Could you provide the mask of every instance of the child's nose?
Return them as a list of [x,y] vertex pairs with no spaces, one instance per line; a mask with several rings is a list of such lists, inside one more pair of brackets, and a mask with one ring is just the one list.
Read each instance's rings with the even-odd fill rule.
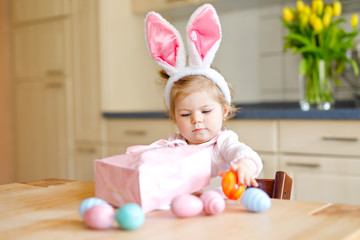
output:
[[192,117],[193,115],[192,122],[193,124],[200,123],[203,121],[203,118],[201,114],[193,114]]

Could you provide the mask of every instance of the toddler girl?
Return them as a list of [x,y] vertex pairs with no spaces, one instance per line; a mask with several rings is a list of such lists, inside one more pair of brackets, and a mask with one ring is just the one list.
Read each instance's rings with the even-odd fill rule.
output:
[[238,136],[233,131],[227,130],[223,127],[224,121],[234,115],[235,108],[231,103],[231,97],[228,85],[221,74],[210,66],[221,41],[221,29],[219,20],[215,10],[210,4],[205,4],[196,10],[189,20],[187,27],[187,38],[189,53],[189,67],[186,66],[186,58],[184,46],[177,30],[157,13],[151,12],[146,16],[146,37],[148,50],[153,58],[165,71],[161,75],[168,79],[165,88],[165,101],[171,117],[175,122],[180,133],[172,135],[169,140],[181,139],[190,144],[204,145],[213,149],[212,154],[211,176],[216,177],[220,173],[231,169],[237,173],[240,182],[248,186],[258,186],[255,179],[262,170],[262,162],[257,153],[243,143],[238,141]]

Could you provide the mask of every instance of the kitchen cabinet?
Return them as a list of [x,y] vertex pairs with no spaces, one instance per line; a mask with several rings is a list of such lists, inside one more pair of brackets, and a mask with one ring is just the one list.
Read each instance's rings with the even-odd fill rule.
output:
[[29,82],[44,81],[50,79],[59,78],[63,79],[69,75],[70,70],[68,58],[70,57],[69,49],[70,45],[69,35],[65,34],[70,31],[70,23],[68,19],[59,19],[59,20],[28,25],[23,25],[17,26],[13,29],[14,35],[14,49],[13,53],[15,62],[14,66],[15,82]]
[[21,181],[52,177],[68,178],[69,157],[68,144],[69,139],[68,124],[67,98],[69,91],[69,60],[70,54],[68,46],[69,40],[65,33],[69,30],[69,21],[65,19],[60,19],[55,21],[26,25],[15,26],[13,30],[13,37],[14,41],[13,48],[15,67],[14,71],[15,115],[15,129],[16,165],[15,174],[17,179]]
[[106,155],[109,156],[125,153],[127,147],[135,145],[147,145],[161,139],[168,139],[171,134],[175,132],[176,127],[171,119],[108,119],[106,122],[106,144],[107,146]]
[[77,144],[75,150],[75,179],[83,181],[94,181],[94,160],[97,159],[101,159],[105,157],[104,152],[104,147],[99,145],[90,143],[83,142]]
[[295,200],[318,201],[324,201],[360,204],[360,194],[355,190],[360,182],[360,121],[335,120],[337,121],[324,120],[279,120],[279,138],[280,168],[288,173],[294,180],[293,192]]
[[18,180],[24,181],[51,177],[68,178],[67,170],[69,166],[68,159],[68,150],[67,146],[68,140],[66,102],[66,87],[64,82],[55,82],[47,83],[40,82],[29,84],[17,84],[15,92],[15,145],[16,149],[15,153],[16,161],[15,175]]
[[[14,125],[16,156],[16,180],[25,181],[43,178],[67,178],[91,179],[93,171],[88,170],[92,168],[95,157],[102,157],[103,151],[102,139],[103,135],[103,123],[101,113],[99,65],[98,20],[98,0],[77,0],[21,1],[12,2],[12,12],[21,12],[21,23],[15,16],[11,25],[13,37],[13,87],[15,95]],[[43,12],[34,12],[35,15],[30,17],[20,11],[28,8],[33,10],[39,8]],[[35,4],[31,8],[30,3]]]
[[226,127],[236,132],[239,136],[239,140],[243,142],[258,152],[263,162],[264,167],[260,177],[263,178],[273,178],[276,171],[281,170],[286,172],[293,178],[292,199],[295,200],[329,202],[335,202],[355,204],[360,204],[360,194],[355,190],[360,183],[360,122],[351,120],[292,120],[280,119],[274,120],[235,119],[225,122]]
[[74,137],[76,141],[84,141],[101,142],[104,129],[104,122],[102,117],[101,104],[100,70],[99,35],[98,20],[99,22],[98,4],[97,0],[78,0],[72,2],[72,40],[74,56],[73,65],[73,82],[74,126]]
[[263,163],[263,171],[259,177],[264,178],[274,178],[275,174],[278,169],[278,157],[277,153],[278,149],[278,125],[276,120],[240,120],[236,119],[225,122],[225,125],[228,130],[232,130],[237,133],[239,137],[239,141],[244,143],[250,147],[259,154],[262,159]]
[[78,0],[71,2],[72,16],[72,39],[74,55],[73,64],[73,106],[74,112],[73,116],[74,124],[74,168],[72,174],[74,179],[79,180],[94,181],[94,160],[105,157],[105,148],[103,145],[103,137],[105,127],[101,112],[101,101],[99,49],[99,30],[98,23],[99,19],[98,4],[98,0]]
[[302,156],[290,155],[283,155],[280,160],[282,169],[288,173],[293,179],[292,197],[297,200],[304,201],[313,201],[337,203],[360,204],[360,192],[356,190],[359,188],[360,180],[360,158],[351,158],[328,156],[312,156],[306,155]]
[[12,17],[13,22],[18,23],[51,18],[62,16],[70,12],[70,0],[12,0]]
[[358,121],[339,120],[335,121],[331,120],[281,120],[279,124],[280,152],[285,153],[314,154],[348,156],[360,156],[360,122]]

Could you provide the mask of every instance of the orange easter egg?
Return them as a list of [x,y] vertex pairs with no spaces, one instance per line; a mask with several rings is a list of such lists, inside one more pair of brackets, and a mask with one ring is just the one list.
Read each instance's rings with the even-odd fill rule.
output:
[[245,189],[245,187],[243,184],[239,184],[237,174],[232,171],[228,171],[223,175],[222,182],[222,188],[225,195],[227,197],[232,200],[238,200],[241,196]]

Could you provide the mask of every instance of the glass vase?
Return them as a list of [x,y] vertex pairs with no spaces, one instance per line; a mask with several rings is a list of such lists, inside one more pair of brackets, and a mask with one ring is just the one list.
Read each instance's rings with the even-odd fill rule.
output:
[[316,110],[330,110],[334,103],[333,87],[331,64],[327,64],[324,60],[320,59],[315,59],[312,61],[307,61],[308,63],[305,74],[300,74],[300,106],[303,111]]

